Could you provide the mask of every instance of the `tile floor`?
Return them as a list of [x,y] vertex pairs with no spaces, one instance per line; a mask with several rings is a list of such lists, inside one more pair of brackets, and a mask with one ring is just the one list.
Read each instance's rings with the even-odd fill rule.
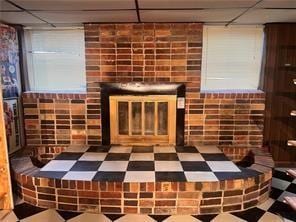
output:
[[0,211],[0,221],[7,222],[61,222],[65,221],[74,222],[109,222],[113,221],[118,222],[192,222],[247,222],[289,222],[296,221],[296,212],[291,209],[288,205],[282,202],[282,196],[287,195],[296,195],[296,179],[293,179],[285,174],[285,168],[277,168],[274,170],[273,177],[272,190],[269,199],[259,206],[242,212],[232,213],[225,213],[216,215],[202,215],[198,216],[186,215],[120,215],[80,213],[57,211],[53,209],[43,209],[29,205],[20,201],[15,207],[14,211]]
[[217,147],[213,147],[177,146],[132,146],[128,147],[118,146],[92,146],[88,147],[84,146],[79,149],[79,147],[71,147],[44,166],[35,176],[63,179],[106,181],[129,182],[181,181],[216,181],[233,177],[244,178],[245,176],[258,175],[256,171],[237,167],[234,163],[227,158]]

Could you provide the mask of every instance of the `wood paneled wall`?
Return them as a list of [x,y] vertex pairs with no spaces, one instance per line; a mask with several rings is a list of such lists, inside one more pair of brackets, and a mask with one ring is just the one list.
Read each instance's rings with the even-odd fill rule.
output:
[[291,24],[267,24],[265,28],[266,40],[266,51],[264,91],[266,92],[266,108],[265,119],[264,142],[270,147],[275,161],[279,162],[296,162],[296,147],[291,147],[287,146],[287,140],[296,139],[296,117],[290,115],[291,110],[296,110],[296,85],[292,82],[296,77],[296,23]]
[[12,192],[11,187],[10,174],[8,156],[8,152],[6,140],[5,125],[4,121],[3,104],[2,93],[0,89],[0,209],[12,209],[13,207]]

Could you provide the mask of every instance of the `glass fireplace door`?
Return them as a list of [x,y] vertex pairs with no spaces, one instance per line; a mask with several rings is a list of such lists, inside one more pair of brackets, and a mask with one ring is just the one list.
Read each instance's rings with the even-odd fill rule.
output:
[[111,143],[114,144],[167,144],[175,145],[176,129],[176,96],[166,95],[153,95],[149,96],[110,96],[110,121]]

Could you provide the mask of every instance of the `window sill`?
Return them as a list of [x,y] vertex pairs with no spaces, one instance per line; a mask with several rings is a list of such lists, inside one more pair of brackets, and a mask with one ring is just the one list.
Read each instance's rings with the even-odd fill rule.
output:
[[232,90],[201,90],[200,93],[205,94],[263,94],[265,93],[264,91],[257,89],[259,90],[253,89],[248,90],[246,89],[247,90],[241,89],[237,89]]
[[40,99],[86,99],[86,97],[87,93],[84,91],[27,91],[22,94],[23,98]]
[[25,91],[24,94],[86,94],[87,92],[83,90],[79,91],[81,90],[39,90],[35,91]]

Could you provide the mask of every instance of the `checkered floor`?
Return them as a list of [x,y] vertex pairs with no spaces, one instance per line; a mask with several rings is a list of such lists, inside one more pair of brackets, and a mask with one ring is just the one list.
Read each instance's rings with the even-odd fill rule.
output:
[[190,215],[176,215],[172,216],[168,215],[117,215],[101,214],[79,213],[58,211],[51,209],[43,209],[29,205],[20,201],[15,207],[14,211],[0,211],[0,221],[9,222],[14,222],[18,221],[25,222],[47,221],[54,222],[61,222],[65,221],[74,222],[87,221],[113,222],[111,221],[120,222],[168,222],[207,222],[211,221],[216,222],[220,221],[231,222],[284,222],[289,222],[296,221],[296,212],[291,209],[288,205],[282,202],[283,196],[287,195],[292,196],[296,196],[296,180],[285,174],[285,168],[275,168],[273,175],[272,191],[269,199],[264,203],[257,207],[242,212],[207,215],[192,216]]
[[143,182],[168,181],[190,181],[215,181],[233,178],[243,178],[247,176],[259,175],[256,171],[237,167],[234,163],[227,158],[217,147],[171,146],[132,146],[128,147],[118,146],[92,146],[90,147],[70,147],[65,151],[52,160],[39,171],[36,176],[49,178],[91,181]]

